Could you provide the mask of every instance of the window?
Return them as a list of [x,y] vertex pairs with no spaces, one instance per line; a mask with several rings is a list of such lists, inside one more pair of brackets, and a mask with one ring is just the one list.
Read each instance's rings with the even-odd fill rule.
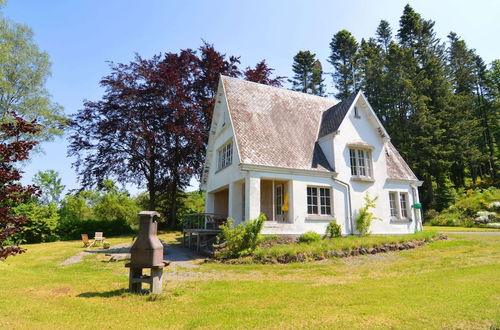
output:
[[397,198],[397,193],[395,192],[391,192],[389,193],[390,203],[390,213],[391,217],[398,217],[398,213]]
[[355,106],[354,109],[354,117],[357,118],[361,118],[359,112],[358,108]]
[[311,187],[307,187],[307,206],[308,214],[313,215],[332,215],[331,208],[331,188]]
[[232,164],[232,141],[221,147],[218,151],[218,170],[220,170]]
[[408,194],[403,192],[389,192],[390,210],[390,214],[391,218],[402,219],[410,219],[409,212]]
[[402,218],[408,218],[408,211],[407,204],[408,206],[407,199],[407,194],[405,193],[400,193],[400,198],[401,214]]
[[355,176],[366,177],[370,178],[373,176],[372,172],[372,168],[371,151],[362,149],[349,149],[350,153],[351,171],[351,175]]

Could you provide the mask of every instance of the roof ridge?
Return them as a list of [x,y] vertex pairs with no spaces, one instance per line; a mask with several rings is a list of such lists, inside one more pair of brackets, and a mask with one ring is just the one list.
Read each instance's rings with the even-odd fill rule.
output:
[[291,94],[298,94],[302,96],[303,96],[320,100],[326,100],[330,101],[337,102],[336,104],[340,103],[342,101],[335,98],[331,98],[322,96],[315,95],[301,92],[292,90],[282,87],[278,87],[250,81],[243,79],[235,77],[232,77],[221,74],[220,76],[225,79],[237,80],[238,81],[243,83],[254,84],[265,88],[276,89],[277,89],[283,92],[287,92]]

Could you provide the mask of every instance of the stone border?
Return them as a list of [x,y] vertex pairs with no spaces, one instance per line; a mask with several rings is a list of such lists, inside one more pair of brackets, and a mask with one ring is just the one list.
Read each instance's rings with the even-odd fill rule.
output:
[[327,251],[320,255],[314,254],[309,255],[305,253],[299,253],[295,255],[284,255],[276,257],[266,257],[263,259],[255,259],[251,257],[247,257],[236,259],[214,260],[217,262],[228,264],[285,264],[297,262],[317,261],[332,258],[342,258],[363,255],[371,255],[381,253],[385,253],[393,251],[399,251],[417,248],[425,244],[440,240],[448,240],[447,236],[443,234],[439,234],[436,237],[417,240],[411,240],[404,242],[396,242],[386,243],[369,248],[363,247],[359,247],[350,249],[334,250]]

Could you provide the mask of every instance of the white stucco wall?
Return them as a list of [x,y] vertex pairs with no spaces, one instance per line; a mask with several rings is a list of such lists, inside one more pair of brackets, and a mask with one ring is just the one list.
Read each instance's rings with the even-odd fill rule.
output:
[[[338,174],[335,178],[349,184],[351,189],[352,220],[349,215],[349,204],[347,187],[334,181],[333,175],[321,176],[302,174],[282,169],[280,174],[275,171],[253,170],[241,170],[238,151],[225,98],[221,92],[217,100],[213,120],[217,122],[215,134],[210,137],[211,152],[206,156],[210,158],[210,166],[205,187],[207,193],[206,204],[206,212],[213,212],[214,197],[212,193],[225,189],[229,189],[228,215],[236,220],[236,223],[257,217],[261,211],[260,198],[260,180],[284,180],[288,182],[289,205],[289,223],[275,223],[267,222],[264,230],[264,234],[299,234],[311,230],[323,234],[329,222],[333,219],[341,225],[343,234],[350,234],[353,229],[351,225],[357,212],[364,204],[364,194],[368,191],[372,197],[379,196],[374,210],[375,216],[384,220],[373,220],[371,232],[375,234],[398,234],[415,232],[415,212],[410,208],[411,222],[396,222],[390,220],[389,191],[406,192],[409,198],[408,202],[409,206],[415,203],[412,189],[409,182],[387,181],[385,142],[378,132],[376,122],[369,120],[369,110],[363,100],[356,103],[361,118],[355,118],[352,109],[339,127],[339,134],[331,136],[320,141],[320,145],[329,162]],[[373,147],[372,153],[374,182],[363,182],[352,180],[348,143],[363,141]],[[312,219],[307,214],[307,186],[330,187],[332,191],[332,217],[316,217]],[[217,150],[231,139],[233,140],[233,156],[231,165],[217,172]],[[226,124],[222,127],[223,114],[226,113]]]
[[[365,204],[364,197],[367,191],[371,197],[379,196],[376,202],[376,208],[371,210],[376,216],[384,220],[373,220],[371,229],[372,233],[381,233],[385,234],[396,233],[409,233],[414,232],[415,224],[414,213],[411,209],[412,222],[403,223],[391,221],[390,217],[389,196],[389,191],[396,191],[407,192],[409,197],[409,206],[414,203],[413,196],[410,183],[391,183],[387,181],[386,155],[384,147],[385,143],[384,139],[378,134],[376,121],[370,118],[370,111],[362,101],[357,101],[356,105],[361,118],[355,118],[353,108],[347,113],[346,117],[339,128],[339,133],[333,137],[334,146],[335,170],[338,174],[337,179],[341,180],[350,184],[352,189],[351,194],[354,218],[359,209]],[[374,182],[365,182],[353,180],[351,176],[349,148],[347,144],[360,141],[365,142],[373,147],[372,154]]]

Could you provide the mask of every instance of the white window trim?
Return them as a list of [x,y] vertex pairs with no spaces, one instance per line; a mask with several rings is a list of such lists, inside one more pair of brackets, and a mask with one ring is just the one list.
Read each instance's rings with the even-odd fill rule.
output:
[[[217,150],[217,170],[216,172],[223,170],[223,169],[228,167],[232,164],[233,152],[233,142],[232,140],[224,144],[219,148]],[[228,150],[229,147],[229,152]]]
[[[307,185],[306,190],[306,208],[307,220],[314,220],[333,219],[334,210],[333,201],[333,190],[331,186],[323,186]],[[318,213],[309,213],[308,209],[309,205],[307,198],[308,197],[307,188],[312,188],[317,189],[316,200],[316,204],[311,204],[317,206]],[[320,189],[329,189],[329,201],[330,213],[323,214],[321,211],[321,194]]]
[[[372,153],[371,149],[367,148],[362,148],[353,146],[349,146],[349,155],[351,174],[351,178],[354,180],[366,181],[370,182],[374,182],[373,173],[373,168]],[[361,175],[361,169],[364,167],[365,175]],[[363,160],[364,165],[360,167],[360,160]],[[363,158],[358,154],[361,152],[363,153]],[[353,166],[353,160],[354,159],[355,163]]]
[[[411,210],[409,200],[409,194],[408,192],[396,191],[389,191],[389,213],[391,221],[396,221],[407,222],[412,220],[411,215]],[[391,194],[395,194],[396,199],[395,202],[397,216],[393,216],[391,213]],[[401,195],[405,195],[406,197],[406,205],[405,209],[408,216],[404,217],[402,214],[401,199]]]

